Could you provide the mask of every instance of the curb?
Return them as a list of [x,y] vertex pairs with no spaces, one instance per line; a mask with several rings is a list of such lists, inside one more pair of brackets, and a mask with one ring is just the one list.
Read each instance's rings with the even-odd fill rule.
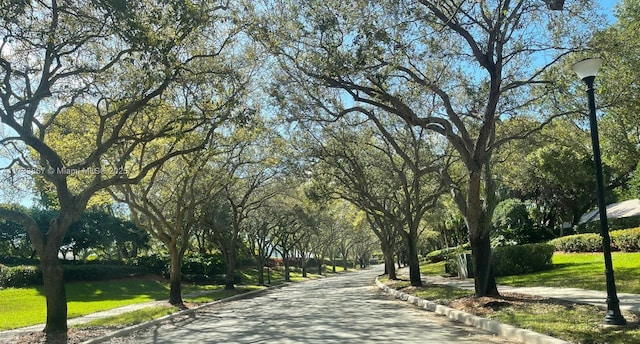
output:
[[160,318],[123,328],[99,337],[90,339],[79,344],[95,344],[104,342],[113,338],[125,336],[131,333],[160,323],[164,321],[173,319],[173,318],[192,314],[201,309],[218,304],[256,296],[266,292],[284,287],[291,283],[286,283],[279,285],[235,295],[230,297],[214,301],[191,308],[167,315]]
[[523,343],[532,344],[572,344],[561,339],[538,333],[530,330],[522,329],[495,321],[477,316],[442,305],[390,288],[379,281],[377,276],[375,282],[378,288],[400,300],[410,303],[418,307],[446,317],[454,321],[479,328],[505,338],[519,341]]

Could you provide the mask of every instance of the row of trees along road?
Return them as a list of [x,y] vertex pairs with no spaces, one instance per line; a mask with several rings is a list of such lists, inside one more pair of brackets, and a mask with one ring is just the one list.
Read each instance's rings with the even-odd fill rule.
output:
[[568,55],[585,48],[590,35],[588,31],[593,15],[590,3],[580,1],[567,4],[565,10],[572,15],[558,15],[550,11],[543,1],[471,1],[441,0],[362,2],[325,1],[321,3],[297,3],[273,0],[253,7],[257,19],[252,31],[255,38],[277,57],[284,75],[277,96],[289,103],[292,99],[300,105],[290,112],[301,119],[316,118],[333,121],[355,113],[376,116],[385,113],[441,136],[452,147],[464,173],[464,181],[449,185],[469,231],[475,275],[475,293],[479,296],[498,294],[490,263],[491,251],[490,234],[492,213],[497,203],[496,190],[492,168],[496,150],[510,140],[528,135],[535,127],[523,126],[503,136],[497,129],[501,122],[516,117],[532,117],[544,122],[573,110],[566,110],[538,113],[535,106],[544,101],[553,102],[557,87],[548,87],[555,82],[551,70]]
[[[237,96],[244,77],[238,72],[237,26],[233,24],[233,12],[220,2],[91,2],[26,1],[3,3],[0,28],[2,36],[0,66],[2,75],[0,120],[13,133],[2,139],[2,144],[17,151],[11,165],[41,170],[43,179],[54,188],[60,214],[51,222],[47,232],[41,232],[32,218],[22,213],[9,210],[0,211],[2,217],[20,223],[25,227],[41,261],[47,304],[46,332],[58,332],[67,330],[67,301],[58,250],[70,225],[78,220],[93,196],[110,187],[138,184],[170,158],[200,150],[208,145],[216,125],[242,107]],[[87,174],[82,171],[101,171]]]
[[[118,200],[128,203],[137,226],[143,227],[171,253],[171,303],[181,304],[179,263],[190,246],[207,253],[217,248],[226,257],[228,277],[232,279],[237,251],[246,246],[262,268],[274,248],[284,257],[300,255],[304,263],[310,257],[365,256],[371,252],[368,225],[379,240],[390,276],[394,277],[393,255],[406,246],[412,284],[419,284],[417,237],[444,204],[455,204],[465,223],[473,253],[476,296],[498,294],[490,265],[491,217],[505,187],[537,200],[549,226],[562,214],[580,212],[570,208],[572,193],[550,205],[547,190],[531,189],[531,183],[549,183],[559,178],[543,163],[568,151],[581,163],[582,126],[571,127],[584,111],[576,79],[566,72],[570,63],[589,51],[588,44],[599,48],[631,74],[638,70],[634,54],[618,54],[637,45],[631,33],[639,12],[631,0],[623,0],[619,23],[592,38],[592,25],[598,22],[591,1],[568,1],[562,14],[549,11],[543,1],[516,0],[328,1],[298,2],[267,0],[257,2],[199,2],[195,1],[99,2],[28,1],[3,3],[0,16],[1,121],[9,133],[0,138],[9,171],[39,170],[33,181],[59,212],[44,232],[27,213],[2,207],[0,217],[24,226],[41,261],[47,302],[46,332],[66,331],[66,297],[58,251],[70,226],[80,218],[86,207]],[[616,133],[628,149],[607,161],[616,175],[609,187],[627,184],[637,146],[629,128],[637,128],[634,92],[638,78],[619,77],[613,69],[603,71],[605,88],[616,94],[602,128]],[[568,127],[581,135],[556,147],[550,138]],[[531,161],[524,178],[505,172],[512,161]],[[567,180],[554,189],[554,197],[567,190]],[[618,90],[612,80],[624,80],[627,88]],[[549,122],[566,115],[569,125]],[[345,200],[361,211],[351,211]]]

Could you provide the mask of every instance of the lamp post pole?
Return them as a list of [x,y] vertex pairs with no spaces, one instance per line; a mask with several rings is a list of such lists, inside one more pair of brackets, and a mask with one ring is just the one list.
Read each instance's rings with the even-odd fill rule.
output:
[[607,299],[607,314],[604,319],[604,323],[612,325],[623,325],[627,323],[622,315],[619,306],[619,300],[617,296],[612,261],[610,239],[604,194],[603,175],[596,115],[595,98],[593,85],[598,70],[602,63],[601,58],[582,60],[571,67],[587,86],[590,127],[596,177],[596,182],[597,200],[599,209],[600,223],[600,228],[602,239],[605,268]]

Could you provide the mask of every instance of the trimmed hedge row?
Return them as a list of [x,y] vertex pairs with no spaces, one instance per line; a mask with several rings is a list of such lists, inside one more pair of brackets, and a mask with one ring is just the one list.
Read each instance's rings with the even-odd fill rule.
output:
[[42,274],[40,269],[34,266],[27,266],[23,265],[8,267],[10,266],[0,265],[0,288],[15,287],[21,287],[33,285],[42,285]]
[[[93,281],[124,278],[136,275],[147,273],[147,268],[119,265],[109,265],[87,264],[85,265],[63,265],[64,273],[64,279],[69,282],[76,281]],[[12,266],[12,267],[0,265],[0,288],[15,287],[20,287],[43,284],[42,273],[39,267],[26,265]]]
[[[590,233],[571,235],[554,239],[550,241],[556,250],[566,252],[602,252],[602,238],[600,234]],[[640,252],[640,227],[628,229],[611,231],[610,233],[612,250],[627,252]]]

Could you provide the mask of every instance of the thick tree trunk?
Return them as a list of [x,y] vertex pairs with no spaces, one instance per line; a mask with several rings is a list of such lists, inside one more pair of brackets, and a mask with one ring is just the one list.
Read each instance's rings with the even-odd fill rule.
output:
[[347,255],[343,252],[342,257],[342,263],[344,271],[347,271],[348,269],[348,259]]
[[301,258],[300,263],[300,267],[302,270],[302,277],[306,278],[307,276],[307,266],[308,260],[309,259],[305,258],[305,254],[302,250],[300,256]]
[[[484,209],[480,198],[481,190],[481,175],[480,170],[470,174],[469,181],[469,188],[467,198],[467,210],[465,216],[465,221],[469,230],[469,237],[471,245],[473,262],[475,295],[479,297],[488,296],[498,296],[499,294],[491,265],[491,251],[490,234],[491,224],[490,219],[493,212],[493,208],[491,204],[492,200],[486,200],[488,211]],[[495,197],[495,195],[489,195],[492,191],[490,186],[485,186],[490,190],[485,190],[485,198]]]
[[173,305],[183,306],[183,303],[181,289],[181,271],[182,257],[174,242],[169,245],[170,259],[170,284],[169,303]]
[[390,280],[395,280],[399,279],[397,277],[395,264],[394,257],[393,253],[386,253],[384,254],[385,264],[385,270],[387,275]]
[[497,296],[499,295],[492,267],[492,257],[490,239],[487,237],[472,237],[470,238],[472,250],[472,260],[474,272],[474,279],[475,295],[479,297],[488,296]]
[[235,288],[235,276],[236,258],[234,253],[231,253],[227,255],[227,268],[225,278],[225,289],[230,290],[236,289]]
[[47,308],[47,318],[44,332],[48,334],[62,333],[66,333],[67,329],[67,302],[62,263],[58,257],[58,252],[64,236],[69,226],[80,217],[80,212],[69,212],[63,213],[62,210],[58,217],[51,222],[49,228],[48,232],[44,234],[38,230],[34,230],[33,224],[28,227],[29,236],[40,257],[42,270]]
[[323,268],[324,256],[323,256],[319,258],[316,258],[318,266],[318,274],[321,275],[323,274]]
[[407,245],[408,262],[409,266],[410,280],[412,286],[421,286],[422,284],[420,270],[419,260],[417,246],[417,230],[411,230],[410,233],[406,234],[405,237]]
[[58,257],[58,246],[54,243],[48,243],[40,255],[47,309],[47,317],[44,332],[49,334],[67,332],[67,303],[65,286],[64,281],[63,267],[61,262]]
[[264,285],[265,285],[264,280],[264,272],[266,263],[264,259],[258,258],[255,260],[257,261],[258,275],[258,280],[257,284],[261,286]]
[[286,282],[290,282],[291,281],[290,274],[290,269],[289,256],[288,251],[284,250],[283,251],[283,256],[284,274],[284,278]]

